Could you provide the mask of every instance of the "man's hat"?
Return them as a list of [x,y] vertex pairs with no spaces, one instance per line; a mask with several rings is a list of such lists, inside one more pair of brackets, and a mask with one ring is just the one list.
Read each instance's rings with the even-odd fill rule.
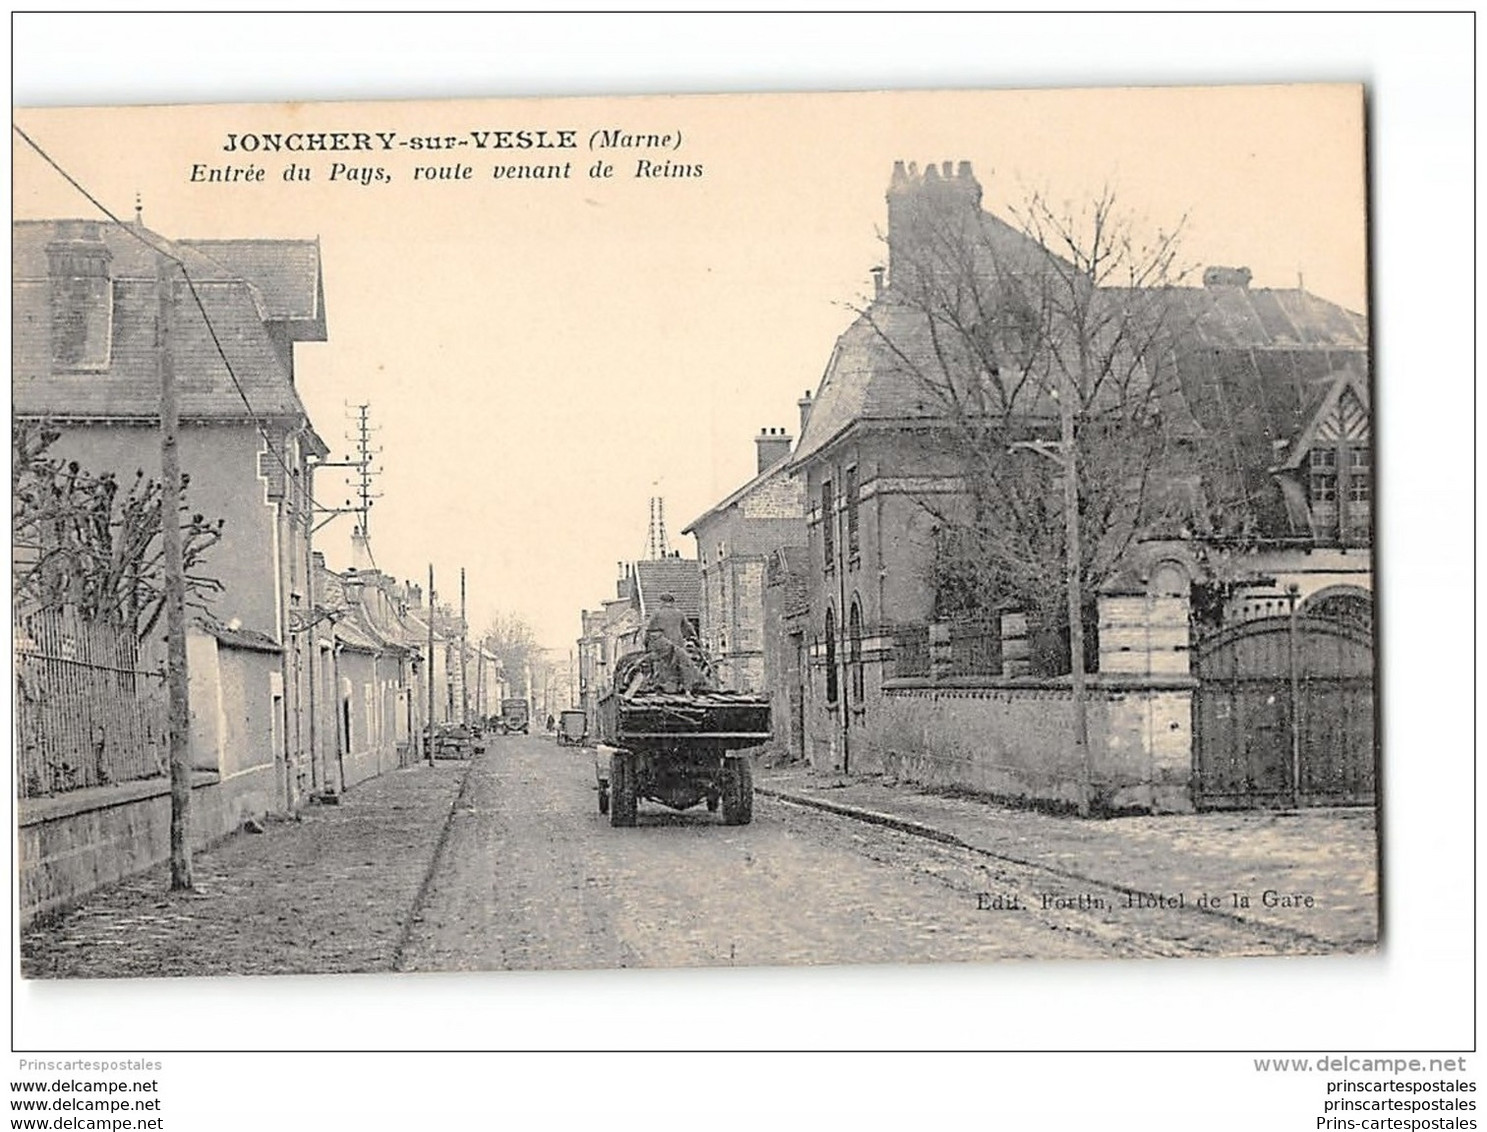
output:
[[662,602],[674,602],[675,599],[673,594],[669,592],[663,592],[658,599]]

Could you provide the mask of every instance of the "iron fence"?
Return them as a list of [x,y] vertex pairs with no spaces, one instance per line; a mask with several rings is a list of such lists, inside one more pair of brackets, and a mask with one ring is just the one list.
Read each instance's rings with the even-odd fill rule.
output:
[[70,609],[47,609],[20,616],[16,625],[16,667],[17,787],[19,798],[34,798],[168,774],[168,715],[163,671],[148,670],[134,635],[106,624],[89,622]]
[[893,674],[897,677],[926,677],[930,675],[929,629],[926,625],[900,626],[893,630]]
[[1000,620],[952,622],[950,628],[951,674],[955,676],[976,676],[981,675],[998,676],[1002,675],[1002,644]]

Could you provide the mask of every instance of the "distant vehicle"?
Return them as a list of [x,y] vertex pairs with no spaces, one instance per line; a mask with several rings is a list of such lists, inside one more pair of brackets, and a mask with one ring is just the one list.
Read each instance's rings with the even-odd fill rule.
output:
[[529,705],[525,699],[504,699],[501,704],[502,712],[502,722],[506,733],[520,732],[526,735],[529,731]]
[[565,709],[560,714],[557,725],[557,743],[561,746],[573,746],[582,745],[587,737],[587,715],[582,709]]

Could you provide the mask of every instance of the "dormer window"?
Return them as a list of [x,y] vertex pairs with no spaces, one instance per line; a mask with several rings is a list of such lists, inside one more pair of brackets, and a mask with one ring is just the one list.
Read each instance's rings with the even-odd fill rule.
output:
[[1323,503],[1335,505],[1337,497],[1337,450],[1332,448],[1313,449],[1309,456],[1310,484],[1310,496],[1313,504]]
[[1308,447],[1296,471],[1302,472],[1313,537],[1325,541],[1353,545],[1368,542],[1371,532],[1372,474],[1368,410],[1360,394],[1353,387],[1351,378],[1343,378],[1334,399],[1323,409],[1306,439]]

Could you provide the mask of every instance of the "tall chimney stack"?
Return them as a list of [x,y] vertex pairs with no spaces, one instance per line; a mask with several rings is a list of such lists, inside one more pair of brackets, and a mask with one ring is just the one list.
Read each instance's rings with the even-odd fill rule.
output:
[[793,446],[794,439],[782,428],[764,428],[756,438],[757,458],[757,473],[761,474],[782,460],[788,458]]
[[813,405],[812,393],[806,389],[802,398],[798,403],[800,428],[800,435],[804,436]]
[[906,269],[914,270],[916,259],[923,259],[935,242],[960,233],[970,236],[981,217],[982,188],[969,161],[928,163],[921,172],[916,162],[895,162],[886,196],[888,211],[889,279],[893,280]]

